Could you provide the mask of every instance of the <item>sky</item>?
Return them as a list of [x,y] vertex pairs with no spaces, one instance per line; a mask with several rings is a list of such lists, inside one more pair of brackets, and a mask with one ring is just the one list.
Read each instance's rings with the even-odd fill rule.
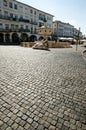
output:
[[66,22],[72,24],[75,28],[79,29],[80,26],[80,29],[84,36],[85,35],[86,37],[86,0],[16,0],[18,1],[29,5],[33,7],[43,11],[50,14],[54,15],[53,21],[54,20],[59,20],[63,22]]

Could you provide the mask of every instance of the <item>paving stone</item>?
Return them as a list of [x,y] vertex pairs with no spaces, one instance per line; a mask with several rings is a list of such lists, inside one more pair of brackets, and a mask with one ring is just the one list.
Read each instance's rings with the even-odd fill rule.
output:
[[18,112],[17,115],[18,117],[22,117],[23,113],[22,112]]
[[18,123],[23,127],[26,123],[26,121],[22,120]]
[[0,126],[0,129],[3,130],[4,130],[8,127],[6,123],[4,123],[4,124]]
[[10,117],[14,114],[11,112],[10,112],[6,115],[9,117]]
[[15,121],[17,123],[19,123],[21,120],[20,116],[19,118],[18,116]]
[[24,127],[26,130],[28,130],[30,128],[30,124],[26,123]]
[[12,126],[13,122],[14,121],[10,119],[7,123],[9,126]]
[[70,124],[70,128],[73,130],[76,130],[76,125]]
[[82,129],[85,130],[86,130],[86,124],[82,124]]
[[6,119],[5,117],[3,121],[5,122],[8,122],[10,118],[6,117]]
[[24,130],[24,127],[19,126],[17,129],[18,130]]
[[61,129],[61,128],[63,124],[58,122],[56,125],[57,128]]
[[34,118],[35,121],[38,121],[39,119],[38,115],[37,117],[36,115]]
[[64,121],[64,125],[68,127],[70,126],[70,123],[68,121]]
[[77,120],[76,125],[78,128],[81,128],[81,123],[82,122],[78,121]]
[[69,130],[69,127],[64,125],[62,125],[61,130]]
[[6,130],[13,130],[11,129],[13,128],[10,127],[6,128]]
[[3,121],[0,120],[0,126],[3,125]]
[[13,129],[16,130],[18,128],[18,124],[16,123],[15,122],[12,126]]
[[49,128],[49,130],[55,130],[55,126],[52,126],[52,124]]
[[50,125],[50,123],[46,122],[44,122],[44,127],[48,129]]
[[37,129],[38,130],[44,130],[44,126],[43,125],[39,125]]
[[30,125],[33,121],[33,119],[32,118],[28,118],[27,121]]
[[35,121],[34,120],[32,124],[33,128],[37,129],[36,128],[38,127],[38,123]]
[[22,118],[24,120],[26,120],[28,117],[29,116],[23,115]]
[[70,123],[75,124],[76,122],[76,120],[72,119],[70,119]]
[[57,121],[53,120],[52,121],[51,123],[54,127],[56,125]]

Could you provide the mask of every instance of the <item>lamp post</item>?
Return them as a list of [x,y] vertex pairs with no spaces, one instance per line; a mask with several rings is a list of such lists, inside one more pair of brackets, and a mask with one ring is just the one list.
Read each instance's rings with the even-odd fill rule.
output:
[[76,43],[76,52],[78,49],[78,45],[80,41],[80,28],[79,26],[78,32],[76,38],[77,42]]

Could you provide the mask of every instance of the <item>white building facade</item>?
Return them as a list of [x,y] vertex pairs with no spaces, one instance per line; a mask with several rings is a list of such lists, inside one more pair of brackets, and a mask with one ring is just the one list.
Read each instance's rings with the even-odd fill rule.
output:
[[56,38],[61,37],[73,37],[74,33],[74,26],[68,23],[66,23],[59,21],[54,21],[53,24],[53,33]]
[[29,41],[33,41],[37,40],[40,36],[37,34],[36,30],[37,28],[43,26],[44,24],[45,19],[46,21],[46,26],[51,27],[52,27],[53,17],[53,15],[47,13],[30,6],[22,3],[15,0],[0,0],[0,43],[3,42],[3,43],[6,42],[13,42],[26,41],[26,42]]

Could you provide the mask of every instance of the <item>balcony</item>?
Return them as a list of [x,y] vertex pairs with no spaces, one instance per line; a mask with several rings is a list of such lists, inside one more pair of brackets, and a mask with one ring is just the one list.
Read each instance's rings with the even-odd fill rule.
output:
[[20,18],[12,17],[8,16],[0,15],[0,19],[10,20],[14,21],[25,22],[29,23],[30,22],[29,19]]
[[30,24],[37,25],[37,22],[30,21]]
[[40,15],[39,20],[40,20],[44,22],[48,22],[47,21],[45,17],[41,17]]
[[35,31],[30,31],[30,29],[18,28],[7,28],[9,29],[4,28],[6,29],[0,28],[0,32],[7,32],[8,33],[13,32],[20,33],[24,32],[28,33],[28,32],[32,34],[37,34],[37,32]]
[[37,25],[37,22],[33,22],[34,25]]
[[5,29],[7,28],[3,29],[5,28],[0,28],[0,32],[10,32],[10,29]]
[[22,32],[30,32],[30,30],[28,29],[21,28],[17,31]]
[[0,19],[11,20],[11,17],[9,16],[0,15]]
[[0,32],[30,32],[30,30],[29,29],[17,28],[13,29],[15,28],[11,28],[5,29],[7,28],[3,29],[5,28],[0,28]]
[[28,22],[29,23],[30,22],[29,19],[19,18],[19,21],[22,22]]

